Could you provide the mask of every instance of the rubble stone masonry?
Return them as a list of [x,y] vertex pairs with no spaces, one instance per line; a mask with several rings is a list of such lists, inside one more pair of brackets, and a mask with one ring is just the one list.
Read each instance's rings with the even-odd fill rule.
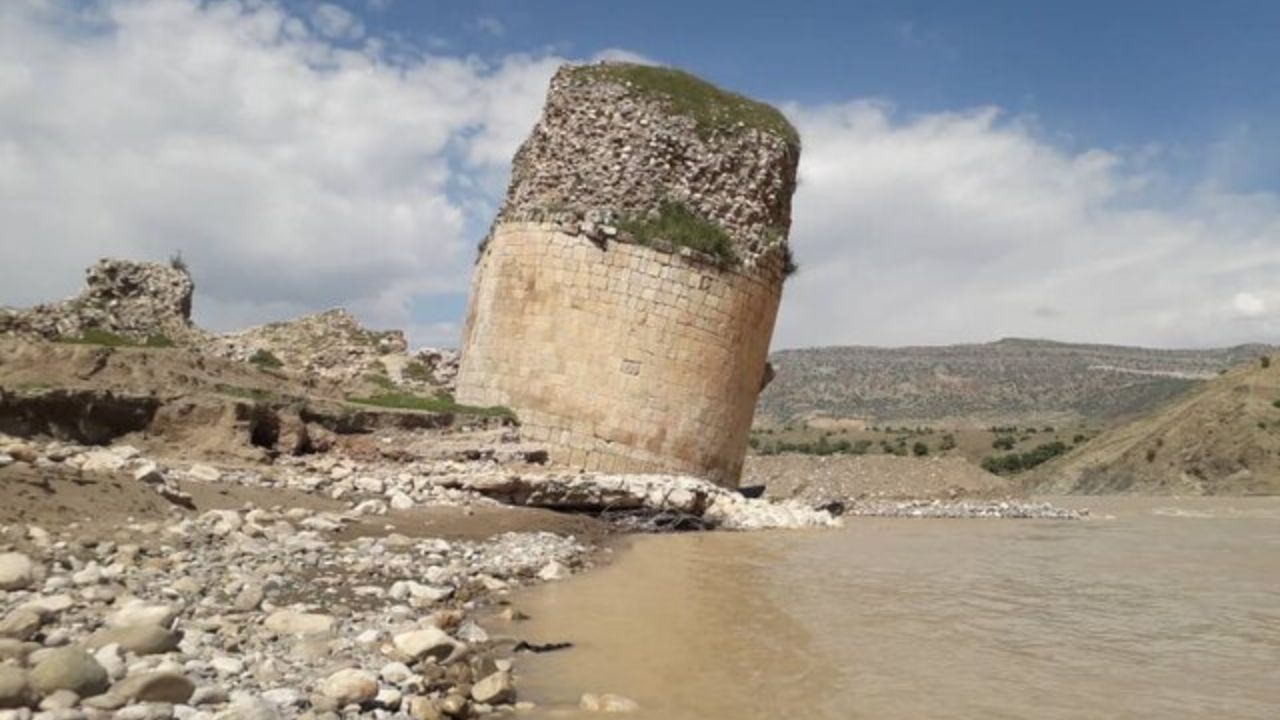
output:
[[[547,444],[557,461],[591,471],[688,473],[731,487],[738,482],[789,259],[786,240],[799,146],[788,123],[771,108],[716,89],[678,71],[620,66],[561,69],[553,80],[543,117],[516,157],[506,202],[482,249],[475,272],[463,340],[456,399],[471,405],[504,405],[516,411],[527,438]],[[613,224],[618,219],[641,217],[674,200],[725,233],[734,245],[731,262],[658,238],[641,243]]]

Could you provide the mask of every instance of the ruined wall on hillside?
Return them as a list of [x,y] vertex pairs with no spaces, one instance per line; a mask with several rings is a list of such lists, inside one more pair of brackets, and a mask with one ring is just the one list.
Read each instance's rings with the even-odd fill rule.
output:
[[192,297],[195,285],[185,267],[166,264],[103,258],[86,270],[85,288],[76,296],[58,302],[42,304],[26,309],[0,309],[0,334],[56,339],[77,337],[90,330],[100,330],[140,342],[161,336],[174,341],[186,340],[202,335],[191,323]]
[[[737,484],[790,254],[787,243],[799,145],[789,124],[771,108],[716,89],[678,71],[609,65],[562,69],[553,79],[542,119],[516,156],[506,201],[478,259],[464,334],[456,397],[465,404],[510,406],[520,418],[528,437],[547,443],[557,461],[591,470],[691,473],[728,486]],[[697,219],[693,233],[721,236],[729,251],[713,254],[683,238],[641,233],[633,229],[654,220],[674,202]]]

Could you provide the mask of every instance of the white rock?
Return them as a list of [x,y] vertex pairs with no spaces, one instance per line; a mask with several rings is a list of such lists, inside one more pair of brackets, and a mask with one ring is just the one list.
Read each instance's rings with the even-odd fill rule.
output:
[[72,574],[71,577],[73,583],[79,586],[89,586],[101,583],[104,579],[103,569],[94,561],[90,561],[83,569]]
[[198,523],[216,536],[225,536],[240,529],[244,523],[243,519],[235,510],[211,510],[199,516]]
[[399,707],[403,699],[403,694],[400,690],[393,688],[384,688],[379,690],[375,698],[375,702],[380,706],[394,709]]
[[153,625],[167,628],[171,627],[178,614],[178,609],[170,606],[146,604],[140,601],[134,601],[117,610],[106,617],[106,626],[111,627],[121,627],[141,625]]
[[536,575],[541,579],[547,581],[561,580],[570,577],[572,573],[565,565],[556,560],[552,560],[543,567]]
[[487,632],[472,620],[468,619],[461,624],[456,631],[456,634],[459,639],[472,644],[487,642],[489,640],[489,636]]
[[294,688],[276,688],[262,693],[262,699],[275,706],[281,708],[287,708],[298,707],[304,704],[306,700],[306,696],[299,690]]
[[209,661],[209,665],[220,675],[225,676],[234,676],[243,673],[245,669],[245,664],[241,659],[227,656],[218,656]]
[[371,701],[378,695],[379,686],[376,678],[370,673],[357,669],[344,669],[336,672],[329,676],[320,687],[322,694],[336,701],[340,707],[361,704]]
[[191,706],[212,705],[226,703],[228,697],[226,692],[223,688],[213,685],[205,685],[197,688],[188,702]]
[[351,510],[352,514],[357,516],[372,515],[385,515],[387,512],[387,504],[381,500],[371,499],[358,504]]
[[112,680],[118,680],[125,676],[127,669],[119,644],[112,643],[99,648],[93,655],[95,660],[105,669]]
[[412,498],[402,491],[397,490],[392,492],[388,495],[389,503],[391,508],[397,510],[405,510],[413,508],[415,504]]
[[403,663],[397,662],[391,662],[384,665],[379,672],[379,676],[385,681],[397,685],[401,685],[417,676],[408,666]]
[[109,450],[93,450],[84,454],[84,458],[81,470],[88,473],[108,473],[120,471],[126,464],[127,460]]
[[398,650],[416,661],[429,657],[439,660],[444,660],[454,653],[460,645],[456,640],[440,629],[432,627],[407,632],[396,635],[393,639],[393,645]]
[[166,480],[165,476],[156,463],[151,461],[145,461],[134,469],[132,475],[136,481],[152,484],[164,484]]
[[280,715],[273,705],[260,698],[246,696],[236,698],[227,709],[216,715],[214,720],[280,720]]
[[383,635],[382,631],[375,629],[372,629],[361,632],[356,636],[355,641],[357,644],[367,646],[373,645],[379,642]]
[[197,464],[190,467],[186,474],[193,479],[204,482],[216,482],[222,479],[222,472],[211,466],[204,464]]
[[342,529],[342,523],[331,518],[319,516],[306,518],[299,523],[303,529],[319,532],[335,532]]
[[36,566],[28,556],[21,553],[11,552],[0,554],[0,589],[4,591],[25,589],[33,583],[36,577]]
[[381,479],[374,477],[360,477],[353,480],[354,487],[358,490],[365,493],[381,495],[384,491],[384,484]]
[[398,581],[392,585],[388,594],[392,599],[399,600],[411,599],[411,604],[421,607],[426,606],[444,599],[453,594],[453,588],[426,585],[412,581]]
[[498,671],[482,679],[473,686],[471,692],[472,699],[478,703],[493,705],[513,702],[515,698],[515,689],[511,674],[507,672]]
[[52,538],[49,532],[39,526],[31,525],[27,529],[28,538],[36,545],[43,548],[49,547],[52,542]]
[[0,468],[5,467],[14,463],[15,459],[10,455],[6,453],[0,453]]
[[307,613],[290,610],[279,610],[267,617],[263,624],[266,628],[278,634],[295,635],[308,635],[326,633],[330,631],[334,622],[331,616],[313,613]]

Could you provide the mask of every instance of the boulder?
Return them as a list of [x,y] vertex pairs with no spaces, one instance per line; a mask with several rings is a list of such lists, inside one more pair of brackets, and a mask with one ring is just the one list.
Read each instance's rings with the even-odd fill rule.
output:
[[14,708],[28,706],[32,700],[32,692],[27,671],[20,668],[7,665],[0,665],[0,708]]
[[0,590],[8,591],[25,589],[34,582],[36,575],[36,566],[28,556],[21,553],[11,552],[0,554]]
[[167,628],[172,625],[179,611],[175,608],[165,605],[155,605],[138,602],[131,602],[106,617],[106,626],[115,628],[144,625],[151,625]]
[[475,684],[471,690],[471,696],[474,701],[490,705],[511,703],[515,701],[516,693],[514,683],[510,672],[498,671],[487,676]]
[[28,640],[33,637],[42,625],[42,616],[33,610],[20,608],[11,612],[0,621],[0,638],[5,638],[23,641]]
[[455,639],[440,629],[432,627],[407,632],[396,635],[393,639],[393,644],[395,648],[415,661],[420,661],[430,657],[441,662],[451,656],[460,645]]
[[339,707],[362,704],[373,700],[378,694],[379,689],[377,679],[371,673],[357,669],[344,669],[334,673],[325,680],[320,688],[323,695],[335,701]]
[[70,690],[83,697],[93,696],[106,691],[109,685],[109,678],[106,670],[90,655],[79,648],[70,647],[53,649],[45,653],[30,673],[30,683],[35,692],[42,697],[58,690]]
[[110,689],[111,694],[136,702],[160,702],[178,704],[186,703],[191,697],[195,689],[193,682],[182,674],[171,672],[159,671],[130,675]]
[[327,633],[332,629],[334,620],[331,616],[322,614],[300,612],[292,610],[279,610],[267,617],[264,622],[264,626],[270,631],[283,635],[311,635]]
[[176,650],[183,636],[180,632],[153,625],[134,625],[100,630],[91,635],[86,644],[91,650],[114,644],[118,644],[121,650],[139,655],[147,655],[164,653]]

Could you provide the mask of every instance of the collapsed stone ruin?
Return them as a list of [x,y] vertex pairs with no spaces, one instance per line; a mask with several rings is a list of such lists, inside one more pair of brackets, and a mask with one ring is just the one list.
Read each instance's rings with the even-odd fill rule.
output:
[[784,279],[792,268],[787,240],[799,152],[796,132],[776,109],[714,87],[678,70],[618,63],[564,67],[553,77],[542,117],[516,155],[508,194],[478,258],[463,338],[457,397],[464,404],[509,406],[520,416],[526,437],[547,444],[558,463],[605,472],[679,472],[735,487],[740,475],[757,395],[767,381],[766,359]]
[[163,337],[172,341],[188,340],[199,334],[191,322],[193,283],[191,276],[181,263],[163,264],[103,258],[87,269],[85,289],[75,297],[22,310],[0,308],[0,335],[34,336],[49,340],[81,336],[87,331],[108,332],[140,343]]

